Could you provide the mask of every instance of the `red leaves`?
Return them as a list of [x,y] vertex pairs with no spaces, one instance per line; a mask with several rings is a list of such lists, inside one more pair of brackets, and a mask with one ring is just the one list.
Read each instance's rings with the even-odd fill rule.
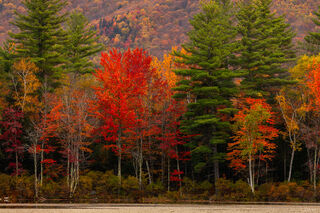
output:
[[56,163],[56,161],[52,159],[46,159],[40,162],[43,164],[52,164]]
[[271,142],[274,138],[278,137],[278,130],[273,127],[274,121],[273,113],[272,113],[270,105],[267,104],[264,99],[260,99],[246,98],[241,102],[240,111],[236,114],[234,118],[236,129],[236,135],[233,137],[235,142],[227,144],[230,151],[227,155],[227,159],[231,161],[230,166],[231,167],[237,170],[240,170],[246,168],[247,161],[250,155],[254,159],[259,159],[264,161],[272,159],[276,148],[275,144]]
[[[147,89],[147,84],[154,70],[150,66],[152,58],[144,51],[142,49],[128,50],[122,53],[114,49],[108,53],[102,53],[101,64],[104,69],[95,71],[94,75],[101,84],[101,86],[94,88],[97,99],[97,103],[93,103],[91,109],[97,118],[104,123],[94,131],[100,134],[107,141],[114,143],[122,141],[122,136],[133,134],[133,129],[143,121],[139,117],[143,112],[143,97],[146,93]],[[118,148],[112,147],[114,152],[117,152],[129,146],[124,146],[117,144]]]
[[[5,151],[9,153],[9,157],[13,159],[15,159],[15,155],[19,156],[17,157],[22,157],[24,149],[24,148],[20,139],[21,139],[22,131],[22,123],[21,123],[24,116],[22,112],[18,111],[13,108],[7,108],[3,113],[3,118],[1,122],[0,120],[0,125],[3,129],[4,132],[0,135],[0,139],[4,141],[2,144],[6,146]],[[13,173],[18,175],[20,171],[19,166],[21,164],[16,165],[14,162],[15,166],[13,168],[12,163],[10,163],[8,168],[12,168],[14,169]]]
[[320,64],[315,65],[314,63],[312,71],[308,73],[307,78],[308,80],[307,85],[310,90],[311,93],[314,97],[313,103],[317,106],[319,111],[320,111]]
[[170,173],[170,181],[175,182],[181,182],[184,180],[180,178],[179,177],[183,174],[185,173],[182,171],[174,170],[174,171]]

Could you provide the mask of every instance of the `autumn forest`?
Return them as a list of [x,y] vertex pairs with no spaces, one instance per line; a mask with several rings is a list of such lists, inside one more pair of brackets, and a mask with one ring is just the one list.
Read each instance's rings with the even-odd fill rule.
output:
[[7,1],[0,0],[0,16],[3,20],[0,27],[0,98],[0,201],[13,202],[134,202],[153,203],[186,202],[265,201],[320,202],[320,5],[317,1],[245,0],[161,1],[157,2],[134,0],[125,1],[103,0],[92,1],[38,0]]

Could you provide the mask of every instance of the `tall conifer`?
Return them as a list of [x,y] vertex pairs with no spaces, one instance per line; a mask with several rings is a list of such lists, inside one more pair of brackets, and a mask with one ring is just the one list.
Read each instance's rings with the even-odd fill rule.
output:
[[58,77],[60,71],[59,66],[64,62],[63,51],[63,46],[66,41],[66,36],[61,25],[66,19],[66,14],[60,11],[66,6],[67,2],[64,0],[25,0],[22,2],[26,9],[26,14],[23,14],[16,12],[16,19],[12,24],[19,28],[19,33],[8,33],[16,45],[16,57],[21,58],[28,58],[37,65],[41,71],[38,76],[41,81],[47,83],[46,87],[52,85],[54,78]]
[[187,133],[195,135],[191,144],[192,155],[195,171],[211,176],[214,172],[215,180],[219,177],[219,162],[224,159],[225,152],[221,152],[229,136],[230,130],[230,124],[226,119],[234,110],[232,107],[231,99],[237,91],[232,79],[238,75],[229,69],[229,61],[235,46],[234,40],[236,32],[232,24],[232,6],[229,0],[221,1],[207,1],[202,3],[202,11],[193,18],[190,22],[193,28],[188,34],[190,41],[183,46],[187,53],[175,52],[175,55],[180,59],[176,61],[190,67],[187,69],[176,70],[176,74],[181,75],[183,79],[174,90],[178,91],[174,98],[184,98],[188,100],[188,109],[184,116],[182,124],[182,130]]
[[272,0],[254,0],[250,1],[243,1],[237,14],[238,24],[237,28],[241,39],[239,42],[240,50],[238,60],[238,64],[245,73],[243,81],[241,83],[243,91],[249,96],[257,97],[274,95],[275,91],[283,84],[290,83],[286,79],[287,71],[283,65],[288,62],[294,59],[295,55],[292,49],[292,39],[294,35],[288,23],[286,24],[283,16],[277,17],[272,13],[270,11]]
[[[305,38],[305,40],[307,44],[307,51],[311,53],[312,54],[317,55],[320,51],[320,31],[316,31],[318,32],[309,32],[309,33]],[[316,16],[313,20],[314,24],[319,27],[320,27],[320,5],[318,11],[315,12],[315,16]]]
[[88,57],[92,56],[102,50],[102,46],[97,41],[98,37],[96,36],[96,32],[93,28],[89,26],[89,23],[87,19],[82,13],[74,11],[70,16],[67,23],[67,29],[66,29],[68,41],[65,47],[65,53],[67,58],[66,67],[66,72],[71,72],[75,74],[82,74],[89,73],[93,71],[93,64]]

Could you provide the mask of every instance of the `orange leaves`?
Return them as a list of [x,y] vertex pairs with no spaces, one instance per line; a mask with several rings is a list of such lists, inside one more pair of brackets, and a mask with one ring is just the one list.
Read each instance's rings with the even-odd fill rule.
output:
[[236,114],[234,118],[235,124],[235,132],[236,134],[233,138],[234,142],[228,144],[228,148],[230,152],[227,155],[227,159],[231,161],[230,166],[231,167],[237,170],[244,169],[250,156],[255,159],[259,159],[264,161],[272,159],[276,148],[275,144],[271,142],[274,138],[278,137],[278,130],[273,127],[274,121],[273,113],[272,113],[270,105],[267,104],[264,99],[260,99],[246,98],[240,104],[240,111]]
[[80,147],[80,151],[81,150],[85,152],[92,153],[93,151],[93,150],[86,147]]
[[320,109],[320,64],[316,64],[318,65],[313,65],[313,68],[311,72],[309,72],[307,78],[308,78],[307,85],[310,90],[310,91],[314,98],[313,102],[318,108],[319,111]]

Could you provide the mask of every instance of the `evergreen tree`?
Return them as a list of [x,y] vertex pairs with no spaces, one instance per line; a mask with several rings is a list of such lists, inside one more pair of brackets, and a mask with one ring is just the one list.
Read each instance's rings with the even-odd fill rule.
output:
[[241,70],[245,72],[244,78],[241,84],[243,90],[247,96],[257,97],[273,95],[279,86],[290,82],[286,79],[287,71],[283,65],[288,62],[294,59],[295,55],[292,49],[292,39],[294,35],[288,24],[286,24],[283,16],[276,17],[275,14],[270,12],[270,7],[273,0],[254,0],[252,1],[244,1],[240,6],[240,8],[237,14],[238,24],[237,29],[241,39],[239,42],[240,49],[238,61]]
[[[12,80],[10,75],[12,70],[12,66],[14,61],[13,54],[14,50],[14,46],[13,44],[6,41],[6,42],[3,43],[3,47],[0,47],[0,92],[1,90],[0,99],[0,115],[4,108],[7,104],[11,104],[13,100],[12,99],[12,93],[11,86]],[[0,154],[1,156],[1,151]]]
[[185,98],[189,102],[188,107],[182,122],[182,131],[194,135],[191,145],[193,166],[196,172],[201,172],[203,176],[207,170],[209,176],[213,173],[211,168],[214,167],[215,181],[219,176],[219,162],[224,159],[225,153],[223,152],[224,146],[230,135],[230,124],[226,119],[234,110],[232,107],[231,99],[235,94],[237,90],[233,81],[237,74],[229,69],[230,59],[235,47],[235,38],[236,32],[232,24],[232,4],[227,0],[222,1],[208,1],[202,4],[202,12],[196,15],[190,22],[193,28],[188,34],[190,41],[183,46],[187,53],[177,52],[173,53],[178,57],[177,62],[188,66],[188,69],[184,69],[176,70],[176,74],[184,77],[177,85],[175,98]]
[[[312,54],[317,55],[320,51],[320,31],[316,32],[309,32],[309,33],[305,38],[305,42],[307,43],[306,47],[308,52],[309,52]],[[320,5],[319,8],[317,12],[315,12],[316,19],[315,17],[313,20],[314,24],[319,27],[320,27]]]
[[61,25],[66,19],[66,14],[60,12],[67,3],[65,0],[24,0],[23,3],[27,11],[26,15],[16,12],[16,19],[12,24],[16,26],[21,31],[17,33],[8,33],[16,45],[16,57],[21,58],[28,58],[37,65],[41,71],[38,76],[41,81],[46,84],[45,88],[52,86],[53,80],[59,76],[60,66],[64,61],[63,52],[63,46],[66,41],[66,37]]
[[66,71],[77,74],[81,74],[90,73],[93,69],[93,63],[89,59],[89,57],[97,53],[102,50],[102,45],[97,42],[98,37],[96,37],[96,32],[93,28],[88,26],[89,25],[88,21],[82,13],[74,11],[70,16],[67,24],[67,28],[66,32],[67,32],[68,41],[65,47],[65,51],[67,60],[66,67]]
[[10,73],[11,71],[12,66],[14,62],[14,57],[13,53],[15,52],[15,48],[14,44],[7,41],[3,43],[3,47],[0,47],[0,72],[3,73]]

